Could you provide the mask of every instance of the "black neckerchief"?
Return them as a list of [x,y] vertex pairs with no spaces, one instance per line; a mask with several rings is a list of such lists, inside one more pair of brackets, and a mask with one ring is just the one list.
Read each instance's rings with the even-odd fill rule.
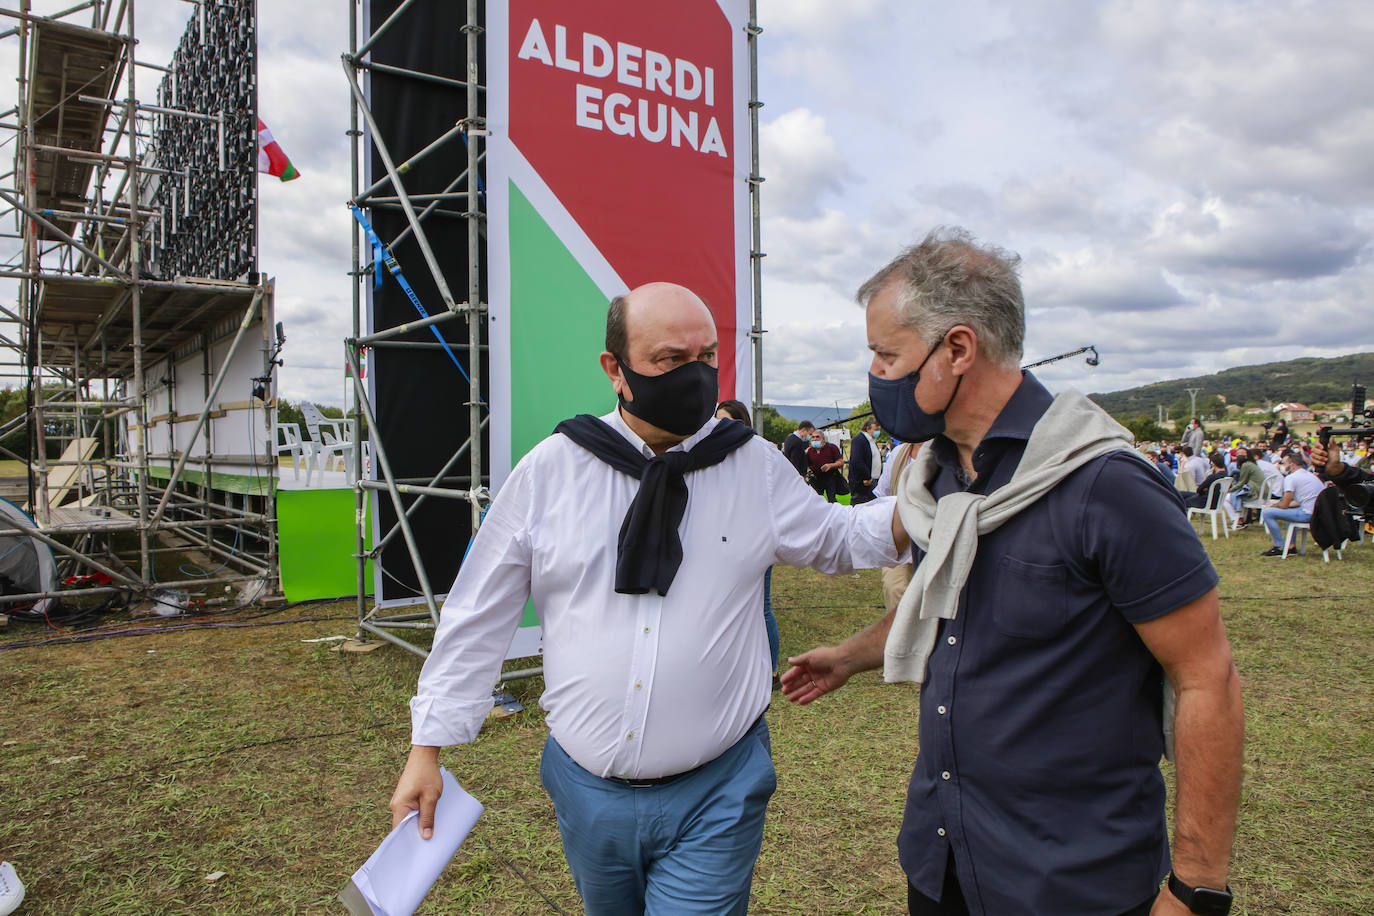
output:
[[723,420],[689,451],[669,451],[647,459],[618,432],[599,418],[584,414],[562,421],[555,429],[614,469],[640,480],[640,487],[627,512],[619,533],[614,592],[625,594],[646,594],[652,589],[665,596],[682,562],[683,552],[678,529],[687,506],[688,492],[684,477],[685,473],[715,465],[753,437],[753,430],[736,420]]

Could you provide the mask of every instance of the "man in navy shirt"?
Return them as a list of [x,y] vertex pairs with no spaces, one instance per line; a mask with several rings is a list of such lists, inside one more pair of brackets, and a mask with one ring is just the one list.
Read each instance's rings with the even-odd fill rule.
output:
[[[939,628],[926,660],[920,698],[919,745],[898,845],[912,914],[1107,916],[1228,912],[1227,873],[1239,794],[1243,732],[1242,693],[1219,612],[1217,577],[1172,488],[1139,455],[1108,443],[1100,455],[1078,463],[1050,488],[989,531],[980,525],[965,584],[930,624]],[[1025,315],[1013,254],[977,246],[965,232],[933,234],[895,260],[861,288],[873,358],[869,388],[878,418],[895,439],[929,441],[933,457],[903,477],[902,519],[923,487],[938,509],[950,495],[1012,493],[1026,481],[1014,476],[1036,428],[1055,400],[1031,374],[1019,371]],[[892,663],[893,614],[836,647],[820,647],[796,657],[782,681],[788,697],[803,704],[841,686],[856,672]],[[1158,763],[1164,748],[1163,677],[1177,690],[1177,710],[1172,719],[1177,770],[1177,806],[1172,868],[1165,818],[1165,787]]]

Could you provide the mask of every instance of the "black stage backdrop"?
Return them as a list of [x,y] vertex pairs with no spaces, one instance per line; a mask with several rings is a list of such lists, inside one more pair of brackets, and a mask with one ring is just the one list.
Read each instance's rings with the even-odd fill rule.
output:
[[[371,436],[382,444],[396,478],[431,478],[470,436],[469,383],[440,348],[389,348],[383,345],[369,351],[368,366],[377,426]],[[370,70],[365,85],[380,136],[396,165],[406,161],[467,116],[466,89]],[[371,49],[369,61],[462,81],[467,79],[465,4],[448,0],[422,0],[404,13]],[[431,587],[440,595],[451,587],[472,532],[470,505],[460,500],[430,497],[409,517]],[[422,224],[455,302],[467,300],[468,277],[466,201],[445,201]],[[443,192],[465,171],[467,155],[462,136],[455,136],[402,176],[410,196]],[[408,600],[422,595],[405,541],[398,532],[379,557],[378,601]],[[446,308],[412,234],[392,251],[425,309],[433,316]],[[389,272],[378,289],[371,289],[371,330],[387,329],[420,316]],[[387,244],[408,226],[399,204],[378,202],[365,211],[381,239]],[[461,315],[435,326],[453,348],[464,370],[469,372],[467,316]],[[365,37],[400,7],[400,0],[363,0]],[[377,493],[373,505],[383,535],[395,526],[397,515],[389,494]],[[367,186],[386,174],[370,134],[366,134]],[[481,249],[481,301],[487,301],[485,229]],[[404,335],[400,340],[438,343],[427,328]],[[449,473],[466,477],[470,469],[466,454]],[[482,399],[486,403],[489,386],[485,357],[481,374]],[[484,469],[490,464],[488,435],[480,438]],[[479,70],[485,82],[484,42],[479,34]],[[388,187],[377,192],[378,197],[396,197]],[[469,483],[453,481],[451,487],[466,490]],[[422,211],[429,201],[417,201],[415,211]],[[453,191],[466,191],[466,178]],[[363,264],[371,263],[371,251],[366,250]],[[486,344],[484,315],[481,344]],[[407,507],[416,497],[405,497]]]

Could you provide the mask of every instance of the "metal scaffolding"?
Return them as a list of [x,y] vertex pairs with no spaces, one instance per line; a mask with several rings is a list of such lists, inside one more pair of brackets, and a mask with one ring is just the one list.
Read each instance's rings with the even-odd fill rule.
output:
[[[428,652],[391,631],[435,628],[440,612],[411,522],[417,510],[430,499],[454,499],[468,502],[474,532],[490,499],[480,437],[487,426],[481,368],[486,304],[481,297],[483,285],[481,247],[485,224],[485,203],[480,172],[486,137],[479,56],[483,30],[478,0],[467,0],[464,26],[466,79],[391,65],[374,59],[377,46],[421,2],[402,0],[359,43],[359,10],[350,0],[350,51],[342,57],[351,97],[352,185],[350,204],[358,218],[353,228],[354,323],[352,336],[345,341],[345,355],[356,407],[371,432],[372,480],[365,471],[361,449],[354,452],[357,534],[357,612],[360,637],[376,636],[424,657]],[[459,349],[466,361],[468,437],[430,476],[417,478],[397,477],[377,425],[375,411],[362,370],[366,351],[397,347]],[[394,139],[378,126],[366,81],[373,74],[462,90],[466,103],[464,116],[399,163],[392,152]],[[408,240],[417,250],[443,306],[428,316],[410,288],[406,291],[422,317],[386,327],[368,326],[364,302],[380,264],[363,259],[363,244],[379,245],[387,268],[399,276],[392,249]],[[368,607],[367,564],[373,561],[380,571],[383,549],[397,537],[404,539],[425,611],[389,614],[375,601]],[[466,220],[466,282],[455,298],[426,230],[435,220],[455,218]],[[440,150],[462,168],[440,187],[414,188],[415,166]],[[386,494],[397,520],[369,546],[367,504],[373,494]],[[396,209],[404,214],[404,228],[389,239],[376,238],[363,213]],[[365,150],[383,174],[368,186],[362,187],[362,157]],[[439,330],[459,327],[465,343],[447,343]],[[415,339],[413,332],[429,330],[439,342]]]
[[[63,571],[53,592],[0,595],[0,607],[116,591],[185,606],[196,600],[228,605],[274,590],[277,579],[273,497],[272,284],[256,273],[256,133],[228,123],[256,104],[255,6],[253,0],[197,6],[182,45],[224,62],[213,86],[238,81],[233,103],[175,90],[179,69],[137,59],[136,0],[85,2],[49,16],[35,14],[28,0],[0,11],[0,40],[18,41],[18,104],[0,118],[15,147],[14,168],[0,178],[0,215],[14,218],[19,251],[0,267],[0,279],[17,280],[14,306],[0,305],[0,348],[12,354],[8,377],[24,380],[28,412],[0,430],[0,436],[27,426],[27,448],[0,450],[30,468],[23,488],[35,527],[18,532],[52,549]],[[220,204],[249,203],[248,228],[217,229],[209,203],[250,180],[252,189]],[[244,258],[193,252],[209,268],[197,274],[184,250],[192,229],[205,227]],[[221,566],[214,574],[182,571],[177,579],[158,579],[156,559],[171,552]],[[226,396],[225,378],[241,374],[245,359],[264,380],[263,398]],[[163,72],[157,105],[140,102],[138,76],[150,70]],[[241,44],[232,52],[213,54],[216,27]],[[196,149],[175,149],[167,138],[203,130]],[[219,422],[227,417],[246,420],[248,447]],[[94,574],[103,587],[85,588]],[[239,582],[238,599],[225,595]],[[165,268],[177,254],[176,272]]]
[[[361,452],[355,453],[357,592],[359,638],[378,637],[424,657],[428,652],[393,631],[433,630],[438,624],[439,608],[412,525],[416,511],[430,499],[467,501],[474,535],[490,500],[489,479],[483,467],[482,438],[488,424],[481,372],[486,303],[481,297],[485,281],[483,250],[486,222],[483,163],[486,148],[485,73],[481,68],[485,3],[466,0],[465,55],[447,55],[467,64],[464,77],[415,66],[400,67],[377,51],[415,27],[415,12],[445,4],[443,0],[364,0],[361,15],[374,14],[375,22],[360,22],[358,4],[350,0],[350,45],[342,60],[351,95],[352,185],[350,204],[358,218],[353,228],[354,326],[344,349],[357,410],[371,429],[371,467],[365,469]],[[436,460],[427,477],[399,477],[377,432],[376,410],[364,372],[365,354],[389,347],[452,348],[466,357],[468,436],[445,460]],[[378,96],[371,91],[376,76],[463,91],[465,115],[427,137],[407,136],[405,144],[379,125]],[[754,1],[745,26],[750,74],[749,123],[750,171],[747,179],[751,213],[750,248],[753,318],[749,332],[754,354],[754,419],[761,424],[762,366],[761,259],[758,142],[757,39],[760,34]],[[396,273],[395,249],[404,242],[412,253],[411,267],[431,281],[443,307],[427,315],[416,296],[406,289],[421,316],[381,327],[367,297],[383,268]],[[381,568],[383,549],[402,538],[418,585],[415,603],[423,602],[424,611],[388,614],[380,601],[368,602],[367,564],[376,563],[379,584],[388,574]],[[456,296],[440,267],[463,257],[452,249],[437,252],[426,229],[453,219],[466,220],[466,286]],[[377,238],[363,213],[403,212],[404,225],[389,238]],[[466,324],[461,343],[431,342],[424,333]],[[454,163],[453,174],[430,170],[427,180],[416,179],[416,166],[433,158]],[[372,525],[368,510],[376,511],[384,498],[397,518],[392,525]],[[502,675],[505,680],[540,672],[536,668]],[[413,44],[425,45],[431,36],[412,33]],[[361,170],[369,156],[373,173],[365,178]],[[445,8],[457,16],[456,1]]]

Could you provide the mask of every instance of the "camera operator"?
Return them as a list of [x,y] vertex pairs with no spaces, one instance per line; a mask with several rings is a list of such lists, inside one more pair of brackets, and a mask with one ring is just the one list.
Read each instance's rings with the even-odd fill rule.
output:
[[1322,478],[1330,481],[1337,486],[1343,488],[1350,485],[1374,481],[1374,473],[1360,468],[1347,465],[1342,461],[1339,449],[1330,449],[1319,442],[1312,445],[1312,463]]
[[1280,449],[1287,441],[1289,437],[1289,432],[1287,423],[1285,418],[1279,418],[1271,435],[1271,440],[1272,448],[1276,451]]

